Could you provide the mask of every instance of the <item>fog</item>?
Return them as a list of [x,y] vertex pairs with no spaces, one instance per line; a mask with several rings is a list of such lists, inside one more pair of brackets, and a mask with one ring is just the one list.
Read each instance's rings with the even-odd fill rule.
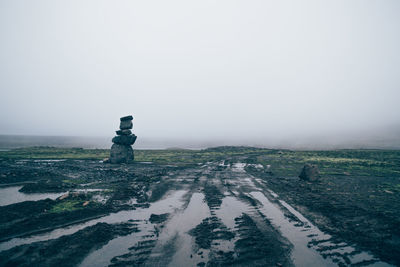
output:
[[214,145],[250,145],[305,148],[324,147],[400,147],[400,15],[400,2],[396,0],[322,1],[224,1],[33,1],[3,0],[0,4],[0,135],[93,136],[111,138],[118,126],[119,117],[130,114],[134,115],[134,132],[138,137],[137,146],[145,147],[144,141],[160,144],[186,147]]

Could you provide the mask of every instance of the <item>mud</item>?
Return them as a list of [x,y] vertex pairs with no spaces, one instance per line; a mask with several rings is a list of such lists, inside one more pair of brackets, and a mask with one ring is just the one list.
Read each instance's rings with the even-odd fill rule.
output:
[[166,221],[168,219],[169,215],[168,213],[163,213],[165,214],[151,214],[150,218],[149,219],[150,222],[154,224],[157,224],[162,223]]
[[[300,180],[296,177],[282,177],[270,175],[258,170],[251,169],[250,173],[261,178],[265,183],[284,200],[293,205],[324,231],[332,235],[335,240],[344,240],[357,246],[359,250],[368,250],[379,256],[383,260],[400,266],[400,223],[399,217],[393,215],[398,213],[399,195],[382,192],[385,195],[375,194],[380,191],[381,181],[376,177],[358,177],[338,176],[322,177],[320,182],[314,183],[308,183]],[[399,178],[385,177],[384,180],[397,179]],[[351,262],[347,258],[346,263]],[[350,252],[349,257],[353,258]]]
[[[279,176],[263,165],[257,163],[257,155],[225,156],[221,154],[218,159],[196,164],[170,164],[142,163],[115,165],[92,160],[41,161],[33,160],[2,160],[0,169],[2,189],[19,184],[21,194],[60,193],[58,198],[10,203],[0,207],[0,265],[7,266],[233,266],[390,266],[387,262],[399,265],[398,222],[396,218],[372,212],[361,192],[356,198],[340,193],[363,186],[346,177],[326,179],[323,175],[318,183],[307,183],[295,177]],[[328,183],[331,191],[337,194],[325,194]],[[236,151],[232,147],[228,153]]]
[[[66,226],[69,224],[88,219],[101,215],[107,214],[107,209],[106,207],[93,202],[84,207],[81,205],[92,198],[85,194],[78,194],[62,200],[52,200],[48,199],[37,201],[28,201],[11,205],[0,207],[1,218],[0,231],[1,240],[6,240],[13,237],[22,236],[49,230],[61,226]],[[75,204],[74,210],[62,212],[51,211],[52,209],[58,205],[70,201]]]
[[2,252],[0,255],[0,266],[72,266],[77,264],[92,250],[100,247],[116,236],[128,234],[137,231],[135,224],[123,224],[111,225],[104,223],[99,223],[97,224],[86,228],[74,234],[68,236],[64,236],[54,240],[38,242],[31,244],[19,246],[10,250]]
[[214,240],[229,240],[233,239],[235,235],[226,228],[226,226],[221,223],[222,222],[215,217],[210,217],[205,219],[198,225],[188,233],[195,237],[195,242],[200,248],[205,249],[211,249],[211,242]]

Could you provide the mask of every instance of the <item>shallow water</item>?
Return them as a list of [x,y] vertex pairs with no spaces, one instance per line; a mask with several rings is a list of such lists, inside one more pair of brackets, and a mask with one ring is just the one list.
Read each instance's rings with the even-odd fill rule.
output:
[[[108,266],[112,258],[129,252],[129,248],[135,245],[140,241],[149,240],[149,236],[154,235],[155,227],[148,220],[152,214],[159,214],[172,212],[181,207],[185,203],[182,199],[186,191],[182,190],[180,191],[176,191],[169,196],[153,204],[148,209],[140,209],[124,212],[124,214],[129,213],[128,217],[124,215],[122,217],[122,211],[100,219],[105,222],[112,223],[121,222],[131,220],[135,220],[138,225],[140,232],[121,237],[118,237],[110,241],[104,246],[88,255],[83,261],[80,266],[82,267],[97,266]],[[116,218],[119,221],[115,221]]]
[[139,208],[135,210],[122,211],[115,213],[96,219],[90,220],[86,222],[52,230],[52,231],[31,236],[24,238],[14,238],[6,242],[0,243],[0,251],[6,250],[22,244],[29,244],[35,242],[48,240],[58,238],[64,235],[70,235],[89,226],[95,225],[100,222],[104,222],[110,224],[124,222],[133,219],[133,220],[137,219],[144,220],[149,218],[152,213],[159,214],[169,212],[171,212],[183,204],[181,198],[187,192],[182,190],[183,191],[176,191],[172,194],[161,200],[152,204],[149,208]]
[[[201,193],[194,193],[187,208],[183,212],[176,215],[169,221],[163,234],[166,235],[160,237],[161,244],[166,244],[173,236],[177,235],[179,244],[178,248],[171,261],[168,266],[194,266],[198,263],[203,260],[207,261],[207,253],[203,253],[203,258],[199,257],[191,251],[194,244],[194,238],[187,233],[203,221],[202,220],[210,216],[210,212],[208,207],[204,201],[204,195]],[[189,256],[193,253],[192,257]]]
[[36,193],[28,194],[20,192],[18,191],[23,187],[21,186],[14,186],[10,187],[0,188],[0,206],[4,206],[22,202],[27,201],[36,201],[46,199],[48,198],[53,200],[65,194],[65,192],[61,193]]
[[[339,262],[345,264],[344,258],[346,257],[353,264],[365,264],[369,266],[393,266],[380,261],[371,254],[367,252],[359,252],[350,256],[349,253],[355,251],[355,248],[343,242],[340,248],[330,249],[328,248],[337,246],[337,244],[330,242],[331,236],[322,232],[299,212],[285,201],[279,199],[278,195],[270,189],[264,190],[278,203],[273,203],[267,198],[265,194],[259,190],[250,193],[251,196],[262,204],[260,211],[282,234],[286,238],[293,244],[292,257],[295,266],[317,266],[337,266]],[[234,167],[236,172],[244,172],[245,165],[236,163]],[[285,214],[282,207],[299,220],[297,221],[291,221]],[[317,247],[312,246],[313,241],[321,241]],[[264,183],[259,179],[257,179],[247,174],[245,175],[251,177],[259,183]],[[323,253],[318,252],[316,249],[322,249]],[[366,264],[369,261],[377,261],[374,263]]]
[[129,252],[129,248],[135,245],[140,241],[146,240],[150,239],[146,237],[152,236],[154,232],[154,227],[151,223],[147,222],[142,223],[138,222],[138,228],[140,232],[134,233],[124,236],[118,237],[110,241],[105,245],[101,248],[93,252],[86,257],[80,265],[82,267],[99,266],[108,266],[110,263],[112,258],[116,256],[124,254]]
[[[293,244],[293,248],[292,255],[293,261],[296,266],[338,266],[329,259],[325,259],[316,251],[307,246],[309,241],[307,237],[310,233],[302,228],[296,227],[294,222],[290,222],[279,207],[268,200],[262,192],[253,192],[249,194],[262,203],[260,210],[282,234],[285,237]],[[331,237],[326,235],[316,229],[312,233],[317,233],[319,238],[324,238],[328,239]]]
[[[210,162],[200,167],[202,171],[198,173],[198,188],[190,189],[188,185],[185,190],[171,191],[159,201],[153,203],[147,208],[138,208],[134,210],[125,210],[77,224],[24,238],[15,238],[0,244],[0,251],[9,249],[18,245],[58,238],[64,235],[69,235],[100,222],[112,224],[133,220],[140,231],[124,236],[120,236],[111,240],[105,245],[87,255],[80,265],[84,267],[93,266],[108,266],[114,258],[121,259],[125,257],[134,260],[138,253],[147,254],[146,265],[151,266],[195,266],[202,261],[206,263],[219,251],[232,252],[235,258],[235,243],[239,237],[237,223],[234,219],[241,217],[244,213],[250,216],[261,230],[268,229],[265,224],[269,223],[281,233],[282,237],[292,244],[291,258],[295,266],[337,266],[341,263],[348,266],[347,262],[369,266],[392,266],[380,261],[368,252],[357,252],[354,247],[344,242],[338,243],[333,242],[331,236],[323,232],[292,206],[280,199],[278,195],[266,187],[263,181],[252,176],[245,172],[246,163],[234,163],[231,168],[223,163],[214,163]],[[188,233],[208,217],[217,218],[224,226],[217,226],[236,234],[231,240],[212,240],[211,249],[199,249],[195,242],[195,238]],[[210,209],[205,201],[205,197],[202,191],[207,183],[218,187],[223,195],[220,205],[214,206]],[[162,214],[170,212],[170,217],[162,226],[148,222],[151,214]],[[172,178],[177,183],[183,184],[194,179],[193,173],[188,173]],[[143,242],[150,242],[146,248],[131,249]],[[224,171],[215,172],[215,166],[224,167]],[[136,199],[130,199],[129,204],[136,205]],[[18,192],[20,187],[13,187],[20,195],[28,195]],[[89,189],[88,191],[99,191],[102,189]],[[36,194],[42,196],[51,194]],[[0,188],[0,201],[2,192]],[[59,193],[55,198],[64,193]],[[263,166],[252,166],[258,168]]]

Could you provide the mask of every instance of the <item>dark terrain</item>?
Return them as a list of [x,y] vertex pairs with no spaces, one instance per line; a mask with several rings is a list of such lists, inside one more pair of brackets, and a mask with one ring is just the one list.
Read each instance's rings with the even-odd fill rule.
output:
[[[245,147],[222,147],[203,150],[135,150],[135,164],[105,164],[100,161],[108,155],[108,150],[69,149],[38,147],[0,152],[0,266],[180,266],[381,266],[400,265],[400,152],[383,150],[294,151],[262,149]],[[318,165],[321,178],[314,182],[302,181],[298,176],[305,162]]]

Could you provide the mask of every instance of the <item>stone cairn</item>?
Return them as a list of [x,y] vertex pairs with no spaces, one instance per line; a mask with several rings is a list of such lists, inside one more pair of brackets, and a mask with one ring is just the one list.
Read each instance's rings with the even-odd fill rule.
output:
[[115,131],[117,135],[112,140],[113,144],[111,148],[109,163],[128,163],[134,161],[134,155],[133,150],[131,146],[136,142],[137,136],[133,134],[131,130],[133,127],[132,119],[133,121],[133,116],[129,115],[130,116],[120,117],[120,130]]

